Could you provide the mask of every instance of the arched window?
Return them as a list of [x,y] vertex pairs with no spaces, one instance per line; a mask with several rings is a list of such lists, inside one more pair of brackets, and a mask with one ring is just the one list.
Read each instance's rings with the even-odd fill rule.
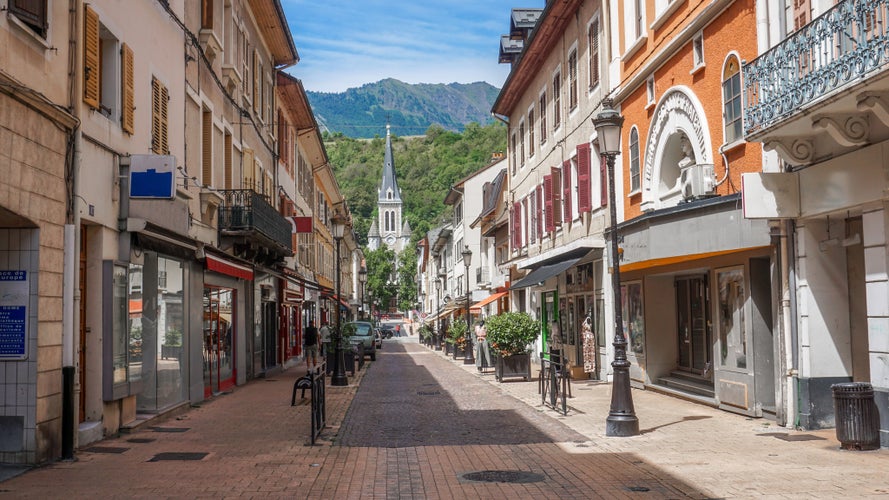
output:
[[630,154],[630,188],[631,192],[637,191],[641,188],[640,177],[640,160],[639,137],[638,130],[634,125],[630,132],[629,146]]
[[742,139],[742,117],[740,67],[739,61],[736,56],[730,56],[726,61],[723,69],[722,90],[723,88],[724,126],[724,140],[727,145],[738,140]]

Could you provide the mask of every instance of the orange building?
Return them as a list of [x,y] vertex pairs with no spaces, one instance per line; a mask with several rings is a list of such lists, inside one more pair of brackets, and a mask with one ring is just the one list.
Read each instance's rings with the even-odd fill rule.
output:
[[625,119],[622,130],[622,153],[618,160],[618,209],[624,209],[619,231],[624,325],[628,338],[632,380],[637,384],[752,416],[779,415],[780,388],[775,383],[775,354],[779,343],[773,306],[772,275],[776,263],[767,223],[743,218],[741,203],[741,174],[763,170],[761,144],[746,143],[743,136],[741,64],[757,56],[755,1],[665,0],[624,0],[612,6],[618,32],[611,38],[619,76],[610,93]]

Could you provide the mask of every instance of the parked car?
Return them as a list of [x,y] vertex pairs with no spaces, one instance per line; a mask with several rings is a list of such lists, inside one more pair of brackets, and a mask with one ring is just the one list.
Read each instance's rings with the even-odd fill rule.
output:
[[380,324],[379,328],[384,338],[390,339],[395,336],[395,329],[394,325],[390,324],[382,323],[384,324]]
[[376,361],[376,353],[375,330],[371,322],[357,321],[346,323],[343,327],[343,335],[348,336],[353,343],[361,342],[364,347],[364,353],[369,356],[372,361]]
[[383,337],[381,332],[378,328],[376,329],[375,330],[375,345],[376,349],[382,349],[382,345]]

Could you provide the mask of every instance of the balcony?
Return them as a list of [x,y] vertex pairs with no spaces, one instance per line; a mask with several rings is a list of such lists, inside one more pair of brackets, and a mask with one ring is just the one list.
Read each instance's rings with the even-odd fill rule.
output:
[[483,268],[479,267],[480,268],[476,268],[476,282],[480,287],[489,283],[489,271],[487,268]]
[[[883,138],[885,127],[889,125],[889,52],[886,47],[889,42],[889,0],[848,0],[838,4],[791,35],[778,45],[743,67],[745,103],[744,118],[744,135],[747,140],[763,142],[767,149],[774,149],[791,165],[803,165],[818,162]],[[867,119],[869,113],[885,126],[875,127],[877,121]]]
[[219,210],[219,230],[224,246],[232,246],[236,255],[260,263],[273,264],[284,258],[292,255],[292,225],[261,195],[252,190],[221,190],[217,191],[223,196],[223,202]]

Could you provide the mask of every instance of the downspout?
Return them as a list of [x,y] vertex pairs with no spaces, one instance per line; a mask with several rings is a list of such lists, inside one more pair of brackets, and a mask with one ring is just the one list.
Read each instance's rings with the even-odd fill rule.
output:
[[790,294],[789,298],[790,304],[790,326],[791,390],[789,396],[791,404],[788,409],[793,412],[789,414],[792,418],[794,428],[799,428],[799,353],[798,349],[799,339],[798,323],[796,319],[798,314],[796,268],[794,250],[796,246],[795,237],[795,224],[794,220],[787,220],[786,229],[788,248],[788,258],[787,262]]

